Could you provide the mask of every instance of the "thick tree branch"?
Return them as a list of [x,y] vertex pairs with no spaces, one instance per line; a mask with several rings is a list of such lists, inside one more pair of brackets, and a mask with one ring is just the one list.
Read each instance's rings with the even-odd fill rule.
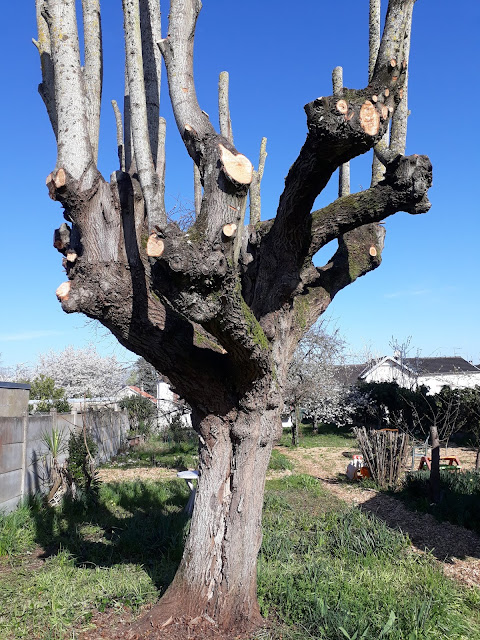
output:
[[[159,195],[159,179],[155,169],[151,151],[144,79],[140,17],[138,0],[123,0],[125,39],[126,63],[128,79],[132,137],[137,171],[147,211],[149,230],[153,229],[156,225],[161,228],[165,227],[167,220],[165,211]],[[158,112],[156,116],[158,132]]]
[[[365,152],[378,142],[387,129],[390,116],[394,109],[394,94],[386,87],[381,103],[376,95],[367,90],[357,91],[344,90],[340,100],[335,97],[318,99],[306,106],[309,134],[298,158],[290,170],[285,182],[285,189],[281,197],[274,227],[272,231],[281,249],[294,255],[302,251],[308,232],[308,220],[313,203],[317,195],[323,190],[335,169],[343,163]],[[292,244],[292,233],[295,240]]]
[[380,45],[381,17],[381,0],[370,0],[369,9],[369,59],[368,76],[369,82],[372,80],[377,59]]
[[195,26],[202,3],[198,0],[171,0],[168,37],[158,43],[166,65],[170,96],[177,125],[188,152],[198,167],[204,191],[202,207],[195,224],[195,234],[207,238],[210,243],[218,241],[219,232],[225,224],[233,223],[240,226],[248,187],[251,181],[253,169],[249,160],[237,151],[226,138],[216,133],[206,113],[200,109],[196,94],[193,75],[193,53]]
[[[180,387],[184,398],[192,404],[208,405],[209,410],[218,411],[220,407],[233,401],[232,392],[226,383],[230,374],[230,358],[201,327],[195,325],[147,292],[141,279],[142,269],[140,265],[131,271],[131,281],[126,282],[124,265],[120,264],[108,264],[108,270],[103,273],[96,289],[92,289],[92,281],[95,277],[92,272],[78,269],[74,280],[60,289],[62,308],[68,313],[81,312],[92,318],[101,319],[102,324],[109,329],[124,346],[148,359],[168,377],[174,387]],[[200,393],[196,378],[200,369],[208,381],[208,388],[217,389],[215,394]]]
[[[300,284],[299,271],[310,248],[310,214],[315,198],[323,189],[338,166],[369,150],[379,141],[386,131],[395,106],[399,101],[406,67],[403,63],[404,36],[406,27],[405,13],[415,0],[390,0],[384,31],[373,77],[367,89],[355,91],[343,88],[341,96],[318,98],[306,106],[308,133],[306,141],[285,180],[285,187],[280,199],[276,218],[268,238],[262,243],[260,271],[263,275],[258,279],[253,304],[259,317],[268,312],[290,297]],[[272,290],[276,292],[277,302],[273,302]]]
[[97,174],[88,132],[87,116],[85,106],[86,100],[83,75],[81,70],[75,5],[75,0],[49,0],[43,15],[48,23],[55,82],[55,97],[58,126],[57,143],[58,141],[57,168],[62,168],[75,180],[80,180],[83,190],[91,187]]
[[416,0],[389,0],[385,22],[385,25],[380,44],[374,71],[370,84],[380,91],[385,87],[390,86],[392,77],[399,77],[401,72],[406,68],[405,51],[405,39],[406,35],[409,31],[409,24],[414,4]]
[[45,17],[47,10],[45,0],[36,0],[36,12],[38,36],[38,40],[33,40],[40,56],[42,76],[42,82],[38,88],[39,93],[43,100],[56,138],[58,138],[58,130],[57,113],[55,99],[55,89],[54,72],[51,53],[51,49],[50,36],[47,22]]
[[262,181],[267,154],[266,149],[267,138],[263,137],[261,141],[258,170],[254,170],[252,182],[250,188],[250,224],[255,225],[259,223],[261,219],[261,181]]
[[431,205],[427,197],[427,192],[432,183],[431,164],[427,156],[398,156],[396,160],[389,165],[383,181],[367,190],[353,194],[339,199],[322,209],[312,213],[312,238],[309,254],[310,258],[322,247],[332,240],[350,231],[366,224],[379,221],[399,211],[406,211],[412,214],[424,213],[428,211]]
[[219,118],[220,132],[223,137],[224,136],[233,146],[233,135],[229,104],[229,76],[228,72],[222,71],[219,76],[218,97]]
[[94,161],[97,162],[98,152],[103,72],[103,56],[101,27],[100,4],[99,0],[82,0],[85,59],[83,72],[87,102],[86,108],[90,139]]
[[[369,15],[369,61],[368,78],[370,83],[373,79],[373,75],[380,46],[380,24],[381,0],[370,0]],[[387,130],[381,140],[375,145],[372,163],[372,171],[371,186],[376,185],[383,178],[386,163],[381,161],[380,157],[380,153],[384,153],[388,146],[389,132]]]
[[158,0],[139,0],[143,66],[147,117],[151,152],[154,165],[156,168],[159,144],[159,124],[162,57],[157,44],[161,37],[161,23],[160,4]]
[[201,139],[207,134],[216,135],[207,115],[200,109],[196,94],[193,72],[193,52],[196,21],[202,5],[200,0],[171,0],[170,7],[168,36],[158,43],[165,61],[169,85],[169,92],[178,129],[184,140],[188,150],[194,161],[197,151],[188,143],[190,136],[186,130],[187,124]]
[[390,143],[389,147],[392,155],[405,154],[406,144],[408,112],[408,65],[410,50],[413,3],[409,8],[406,17],[406,27],[403,52],[406,66],[404,82],[403,87],[400,92],[400,101],[393,116],[391,126]]
[[327,264],[320,268],[316,268],[312,265],[305,272],[303,278],[305,284],[299,294],[294,299],[294,306],[297,317],[306,328],[314,324],[320,315],[324,313],[337,293],[360,277],[377,268],[381,263],[381,256],[384,244],[385,229],[381,224],[373,223],[358,228],[344,234],[339,240],[338,250]]

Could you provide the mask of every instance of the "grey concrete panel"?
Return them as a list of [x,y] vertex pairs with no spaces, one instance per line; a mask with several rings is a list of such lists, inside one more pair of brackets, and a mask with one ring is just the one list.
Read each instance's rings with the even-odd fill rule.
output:
[[29,417],[29,422],[28,429],[27,442],[41,441],[44,433],[51,433],[53,426],[52,417],[51,415],[39,416],[34,415]]
[[21,416],[28,411],[29,391],[28,389],[18,388],[4,388],[0,387],[0,416],[11,417],[17,417]]
[[14,497],[19,495],[21,491],[21,486],[22,470],[16,470],[2,474],[0,484],[0,503],[6,502]]
[[0,445],[11,444],[23,442],[23,418],[12,418],[0,417]]
[[0,503],[0,511],[6,514],[7,514],[15,510],[21,500],[21,496],[20,495],[4,502]]
[[0,445],[0,472],[5,473],[16,470],[21,469],[23,464],[23,443],[15,443],[17,444],[4,445]]
[[36,459],[34,462],[28,465],[25,475],[25,494],[47,493],[48,489],[48,476],[49,478],[48,461],[41,459]]
[[[88,429],[98,446],[97,460],[103,462],[116,455],[124,443],[129,427],[128,418],[125,412],[114,412],[110,410],[93,411],[85,415],[60,414],[56,416],[56,426],[65,432],[65,445],[68,444],[69,433],[75,429],[81,432],[84,419]],[[23,433],[24,427],[23,418],[8,418],[0,417],[0,510],[4,504],[6,509],[12,510],[18,502],[22,487],[23,447]],[[25,493],[45,492],[48,488],[47,482],[50,460],[49,452],[42,440],[42,434],[51,432],[54,421],[53,415],[37,416],[28,416],[27,441],[25,445]],[[67,453],[66,449],[59,457],[60,465],[65,460]]]

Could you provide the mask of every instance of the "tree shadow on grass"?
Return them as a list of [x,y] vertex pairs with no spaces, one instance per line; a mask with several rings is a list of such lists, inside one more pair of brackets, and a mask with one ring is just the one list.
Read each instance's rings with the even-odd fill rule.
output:
[[91,498],[75,502],[67,498],[61,508],[42,507],[34,506],[32,510],[36,526],[36,540],[44,550],[43,558],[54,556],[61,550],[65,550],[72,555],[77,566],[89,568],[110,567],[120,564],[137,564],[143,566],[158,590],[162,594],[173,578],[182,557],[185,535],[188,525],[188,518],[183,511],[188,498],[188,491],[181,480],[173,480],[167,483],[151,483],[137,482],[112,484],[101,487],[99,499]]

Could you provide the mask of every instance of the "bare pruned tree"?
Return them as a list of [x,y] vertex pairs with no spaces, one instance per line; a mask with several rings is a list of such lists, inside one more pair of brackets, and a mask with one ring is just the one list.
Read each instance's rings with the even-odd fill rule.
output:
[[[317,320],[340,290],[380,265],[385,230],[378,222],[400,210],[415,214],[429,210],[427,191],[431,184],[431,163],[426,155],[403,156],[402,134],[398,133],[399,151],[383,154],[384,177],[366,191],[345,195],[321,210],[312,211],[315,200],[336,169],[380,142],[404,100],[408,63],[408,37],[414,0],[389,0],[383,34],[372,52],[372,68],[367,86],[357,91],[340,87],[334,95],[316,98],[305,106],[308,136],[287,176],[274,219],[261,221],[258,196],[266,148],[262,143],[258,171],[234,145],[225,78],[221,83],[219,130],[199,105],[194,83],[193,58],[195,26],[201,7],[201,0],[170,0],[168,34],[162,38],[159,0],[123,0],[126,80],[123,116],[115,102],[119,167],[107,180],[96,167],[103,63],[99,0],[82,0],[84,56],[81,60],[74,0],[36,0],[42,79],[40,88],[56,138],[58,151],[56,166],[46,179],[50,197],[63,205],[66,222],[55,232],[55,246],[64,256],[68,279],[56,292],[66,313],[80,312],[101,322],[125,346],[150,362],[192,406],[192,421],[200,437],[199,488],[183,559],[174,580],[145,625],[179,614],[207,616],[224,628],[254,625],[261,621],[256,595],[256,563],[260,542],[264,481],[272,446],[280,434],[284,384],[290,360],[302,335]],[[165,122],[159,115],[161,56],[165,62],[170,98],[178,130],[195,167],[195,223],[186,231],[167,219],[164,202]],[[334,239],[339,247],[326,265],[317,268],[312,259],[319,249]],[[249,188],[255,193],[250,225],[244,219]]]
[[431,497],[434,502],[439,502],[441,498],[440,481],[440,445],[442,441],[447,445],[451,436],[462,427],[465,422],[465,417],[462,410],[463,392],[444,386],[439,393],[430,396],[426,387],[420,387],[413,395],[414,401],[406,400],[412,410],[414,432],[421,433],[430,437],[431,453],[430,484]]

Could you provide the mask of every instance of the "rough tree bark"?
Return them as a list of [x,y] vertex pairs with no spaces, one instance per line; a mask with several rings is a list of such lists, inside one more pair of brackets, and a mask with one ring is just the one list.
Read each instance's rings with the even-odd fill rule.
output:
[[[193,41],[201,0],[171,0],[167,37],[156,42],[165,62],[171,103],[179,132],[197,168],[203,191],[197,189],[198,216],[186,233],[166,218],[164,203],[163,121],[158,119],[159,66],[152,40],[160,36],[160,16],[153,0],[123,0],[127,75],[122,129],[116,102],[120,166],[107,181],[96,168],[99,93],[101,89],[101,41],[97,0],[82,0],[89,31],[89,65],[81,66],[74,0],[36,0],[42,75],[41,91],[58,142],[57,164],[46,180],[51,198],[63,204],[66,223],[55,234],[56,247],[64,256],[68,279],[56,292],[66,313],[80,312],[101,322],[125,346],[150,362],[193,407],[193,424],[200,437],[199,488],[184,557],[174,581],[146,623],[149,630],[173,613],[205,616],[224,628],[253,626],[261,620],[256,598],[256,560],[261,540],[261,515],[265,475],[271,450],[281,431],[282,394],[288,363],[302,334],[316,321],[341,289],[380,265],[385,230],[376,223],[399,210],[421,214],[430,208],[426,193],[431,183],[431,167],[428,157],[396,155],[388,160],[384,179],[364,192],[347,195],[321,210],[312,212],[313,203],[336,169],[379,143],[402,97],[407,65],[405,42],[414,0],[389,0],[385,27],[368,86],[358,91],[339,87],[334,96],[317,98],[305,106],[309,135],[286,179],[275,219],[244,225],[247,194],[254,175],[251,162],[234,147],[224,93],[221,97],[223,133],[218,133],[197,101],[193,72]],[[314,266],[313,255],[332,239],[338,239],[338,250],[324,267]]]

